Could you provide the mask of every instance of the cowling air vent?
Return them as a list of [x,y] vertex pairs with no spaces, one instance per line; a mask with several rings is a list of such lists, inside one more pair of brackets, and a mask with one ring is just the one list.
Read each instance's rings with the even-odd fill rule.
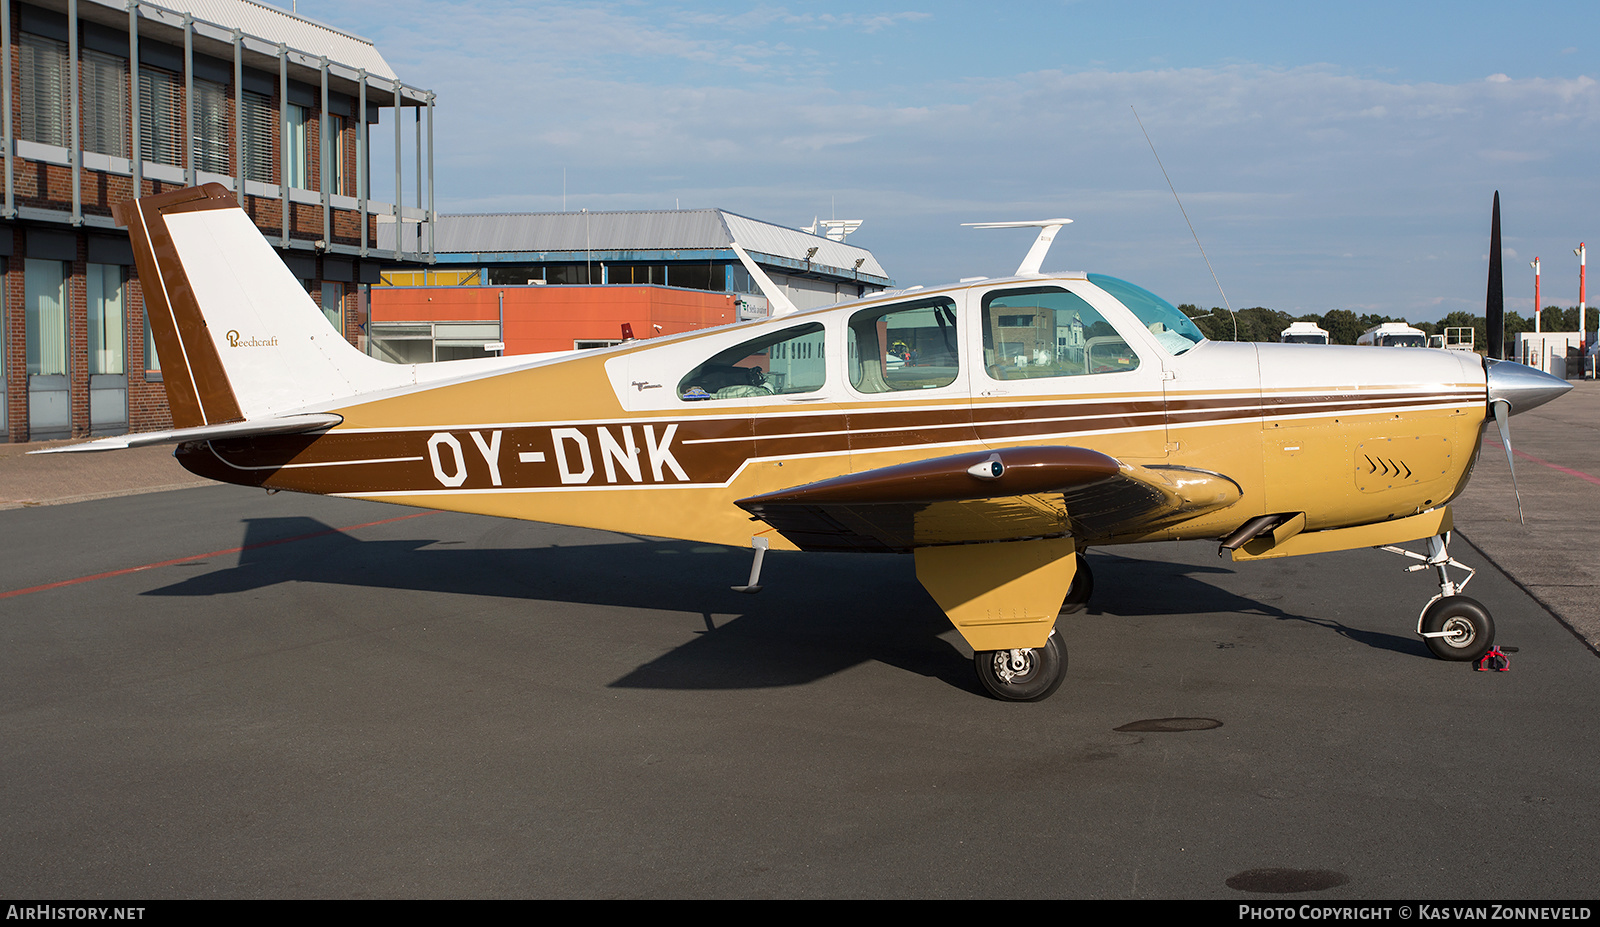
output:
[[1452,453],[1449,438],[1438,435],[1370,439],[1357,446],[1354,457],[1354,475],[1357,488],[1362,492],[1375,493],[1398,487],[1425,483],[1443,477],[1449,470]]

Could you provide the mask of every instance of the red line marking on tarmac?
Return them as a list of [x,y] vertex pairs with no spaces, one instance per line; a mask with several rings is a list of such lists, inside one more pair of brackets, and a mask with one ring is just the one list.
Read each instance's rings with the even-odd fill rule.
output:
[[0,599],[4,599],[157,568],[182,563],[206,559],[223,555],[264,548],[392,523],[432,514],[431,510],[397,517],[338,528],[331,528],[312,533],[162,561],[111,571],[0,593]]
[[[1577,477],[1593,484],[1600,485],[1600,479],[1589,474],[1546,461],[1524,452],[1513,449],[1512,453],[1516,456],[1560,472]],[[1503,446],[1493,442],[1485,442],[1491,446],[1503,450]]]

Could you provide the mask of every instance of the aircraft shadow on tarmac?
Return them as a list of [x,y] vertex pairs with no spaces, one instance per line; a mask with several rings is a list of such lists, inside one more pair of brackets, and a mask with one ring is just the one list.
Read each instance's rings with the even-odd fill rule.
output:
[[[222,567],[143,593],[154,596],[207,596],[235,594],[287,582],[331,584],[698,614],[705,626],[693,640],[611,682],[614,687],[662,689],[762,688],[797,685],[825,677],[866,661],[878,661],[977,693],[969,656],[941,637],[952,628],[916,579],[911,558],[868,554],[769,554],[763,576],[764,593],[750,598],[728,588],[748,579],[749,551],[655,538],[558,546],[528,535],[525,546],[468,547],[432,539],[364,541],[307,517],[245,519],[245,535],[235,567]],[[1313,624],[1374,648],[1426,656],[1420,641],[1287,612],[1206,583],[1203,575],[1234,572],[1229,569],[1090,552],[1098,592],[1087,613],[1096,617],[1167,616],[1178,622],[1196,613],[1242,613]],[[596,638],[629,633],[626,621],[593,626]],[[552,621],[549,611],[528,615],[530,621]]]

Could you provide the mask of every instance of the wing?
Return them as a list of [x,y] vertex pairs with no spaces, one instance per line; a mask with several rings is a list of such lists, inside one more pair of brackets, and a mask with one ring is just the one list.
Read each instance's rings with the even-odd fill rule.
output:
[[1224,475],[1189,468],[1131,465],[1091,449],[1063,446],[1038,446],[966,453],[881,468],[739,500],[737,504],[771,526],[804,551],[906,551],[921,547],[1070,536],[1087,543],[1101,543],[1119,536],[1136,535],[1235,503],[1241,496],[1240,486]]

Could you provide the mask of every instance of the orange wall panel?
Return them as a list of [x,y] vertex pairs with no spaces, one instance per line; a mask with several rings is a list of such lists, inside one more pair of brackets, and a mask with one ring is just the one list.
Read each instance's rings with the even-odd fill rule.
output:
[[500,298],[504,294],[504,337],[507,355],[572,349],[576,340],[619,340],[623,323],[630,323],[636,337],[644,338],[700,329],[733,322],[738,317],[734,297],[729,294],[651,286],[607,286],[453,287],[372,287],[371,308],[373,322],[494,321],[500,318]]

